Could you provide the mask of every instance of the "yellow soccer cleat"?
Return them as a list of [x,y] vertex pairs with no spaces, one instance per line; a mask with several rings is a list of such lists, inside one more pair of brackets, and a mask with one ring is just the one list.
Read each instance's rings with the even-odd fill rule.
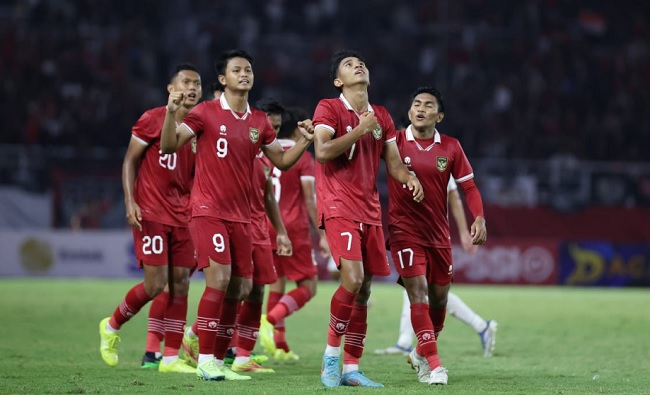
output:
[[291,350],[287,352],[282,349],[277,349],[274,354],[274,356],[275,360],[280,361],[291,361],[289,362],[297,361],[301,358]]
[[251,360],[238,364],[234,361],[231,368],[233,372],[256,373],[274,373],[275,371],[270,368],[265,368]]
[[225,380],[237,381],[250,380],[252,376],[241,375],[231,370],[231,369],[224,365],[224,366],[221,367],[221,370],[225,376]]
[[188,365],[195,367],[197,366],[197,361],[199,353],[198,351],[199,347],[199,341],[198,336],[189,334],[190,327],[185,327],[182,343],[184,358]]
[[108,332],[106,328],[111,317],[106,317],[100,321],[99,325],[100,343],[100,351],[102,358],[107,365],[112,366],[116,366],[118,363],[118,359],[117,346],[120,341],[120,336],[116,333],[112,333]]
[[225,375],[221,368],[217,365],[216,360],[213,358],[209,360],[199,364],[195,370],[197,377],[202,380],[213,381],[221,381],[225,379]]
[[170,364],[166,364],[162,362],[159,364],[158,371],[162,373],[196,373],[196,368],[189,366],[184,360],[178,359]]
[[260,343],[268,355],[274,355],[275,351],[277,350],[274,339],[274,328],[272,324],[268,322],[265,313],[261,317],[258,339],[259,339]]

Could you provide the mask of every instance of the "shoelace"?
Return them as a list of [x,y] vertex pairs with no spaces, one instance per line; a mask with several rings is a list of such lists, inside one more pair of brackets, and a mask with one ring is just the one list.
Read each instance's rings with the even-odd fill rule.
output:
[[111,348],[115,348],[117,344],[118,343],[120,342],[120,338],[117,336],[112,336],[111,338],[107,340],[107,345]]

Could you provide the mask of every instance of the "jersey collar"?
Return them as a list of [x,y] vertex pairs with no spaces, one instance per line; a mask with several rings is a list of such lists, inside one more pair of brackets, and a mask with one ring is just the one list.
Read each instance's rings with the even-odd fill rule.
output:
[[[343,103],[348,110],[356,112],[352,107],[348,101],[341,92],[339,98]],[[368,111],[370,112],[374,112],[374,111],[370,103],[368,103]]]
[[420,150],[425,150],[427,151],[431,149],[436,143],[441,144],[441,140],[440,133],[435,128],[434,138],[434,142],[428,146],[426,147],[422,147],[415,139],[413,134],[412,127],[410,124],[405,131],[406,139],[408,141],[415,142],[417,146]]
[[247,103],[246,113],[241,117],[235,112],[232,110],[227,101],[224,94],[222,94],[219,99],[222,109],[231,111],[231,112],[236,119],[241,120],[245,120],[248,116],[248,115],[252,114],[249,103]]

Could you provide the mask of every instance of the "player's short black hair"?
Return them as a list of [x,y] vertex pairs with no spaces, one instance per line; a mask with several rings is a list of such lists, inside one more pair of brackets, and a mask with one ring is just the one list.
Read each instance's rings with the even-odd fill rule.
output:
[[283,117],[282,124],[280,130],[278,134],[278,138],[288,138],[292,135],[294,131],[297,126],[297,123],[306,119],[310,118],[309,114],[303,108],[297,107],[289,107],[285,109]]
[[[365,63],[363,56],[359,52],[352,50],[346,49],[337,52],[331,57],[330,62],[330,80],[333,81],[338,77],[338,69],[341,62],[346,58],[350,57],[354,57]],[[342,89],[337,87],[339,91]]]
[[224,86],[220,83],[218,81],[214,81],[216,82],[211,83],[209,87],[210,92],[218,91],[223,92],[224,90]]
[[441,93],[435,88],[427,86],[417,88],[411,95],[410,100],[411,104],[416,96],[423,93],[427,93],[430,94],[436,98],[438,105],[438,112],[443,113],[445,112],[443,99]]
[[253,57],[245,51],[238,49],[234,49],[222,53],[215,63],[215,70],[218,75],[225,75],[227,65],[230,59],[236,58],[238,57],[246,59],[253,66]]
[[263,111],[268,114],[278,114],[283,115],[285,108],[280,102],[272,98],[262,98],[256,102],[255,107]]
[[181,71],[188,70],[193,71],[199,73],[198,69],[193,64],[189,63],[182,63],[175,66],[175,67],[170,73],[170,79],[169,77],[170,84],[174,79]]

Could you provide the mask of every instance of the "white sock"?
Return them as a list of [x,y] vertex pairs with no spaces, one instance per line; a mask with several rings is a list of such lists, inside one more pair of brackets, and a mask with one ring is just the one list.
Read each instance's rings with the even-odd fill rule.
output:
[[242,364],[247,362],[250,361],[250,357],[241,357],[237,356],[235,359],[233,364]]
[[197,333],[196,335],[192,330],[190,325],[187,329],[187,335],[191,337],[197,337]]
[[479,333],[486,329],[486,321],[465,304],[455,293],[448,292],[447,313],[455,317],[474,328],[477,333]]
[[154,352],[155,356],[157,359],[162,358],[162,354],[159,352],[155,352],[155,354]]
[[214,355],[212,354],[199,354],[198,360],[198,364],[200,364],[211,360],[214,359]]
[[162,359],[162,363],[166,365],[168,365],[177,361],[178,359],[178,355],[174,355],[176,356],[163,356]]
[[340,347],[335,347],[328,345],[326,346],[325,355],[330,356],[340,356]]
[[406,348],[410,348],[413,343],[413,335],[414,337],[413,329],[411,321],[411,316],[410,303],[406,289],[403,292],[403,303],[401,315],[400,320],[400,324],[399,337],[397,343],[401,347]]
[[224,360],[218,359],[215,358],[215,363],[216,361],[217,366],[222,367],[226,364],[225,363]]
[[116,329],[110,326],[111,325],[107,322],[105,327],[107,332],[112,333],[118,333],[119,331],[119,329]]
[[359,368],[358,364],[344,364],[342,368],[342,374],[344,374],[359,370]]

